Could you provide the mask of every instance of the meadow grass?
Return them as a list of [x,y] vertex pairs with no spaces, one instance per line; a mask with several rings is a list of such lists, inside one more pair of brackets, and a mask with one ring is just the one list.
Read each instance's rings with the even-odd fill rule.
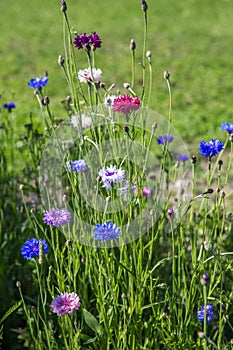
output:
[[[230,97],[232,68],[230,41],[232,37],[230,17],[233,3],[224,0],[224,7],[216,1],[157,2],[155,6],[148,0],[148,12],[141,11],[141,3],[102,2],[93,8],[93,2],[81,0],[78,4],[71,0],[67,12],[61,13],[60,2],[51,6],[45,1],[25,4],[8,1],[2,23],[3,31],[0,39],[4,64],[0,69],[2,84],[1,104],[11,101],[17,102],[13,111],[1,108],[1,219],[0,234],[2,261],[0,268],[0,283],[2,311],[0,322],[3,349],[149,349],[232,349],[233,328],[232,317],[232,188],[232,135],[220,129],[221,122],[231,122],[232,102]],[[52,301],[62,293],[77,293],[82,304],[70,313],[59,317],[51,306]],[[76,29],[79,33],[96,31],[102,39],[102,46],[94,51],[77,50],[73,45]],[[114,110],[102,102],[108,93],[140,98],[140,109],[131,100],[131,111],[121,114],[121,104]],[[93,237],[93,228],[106,222],[111,222],[121,229],[119,239],[96,241]],[[80,83],[76,72],[94,64],[103,71],[104,88],[97,83]],[[214,156],[200,158],[198,149],[200,141],[220,138],[225,147]],[[48,245],[48,253],[41,243],[36,257],[25,260],[20,250],[24,243],[32,237],[45,240]],[[67,208],[71,213],[71,218],[57,227],[45,220],[44,210]],[[127,184],[119,176],[111,185],[111,189],[105,188],[103,173],[111,163],[124,171]],[[26,85],[31,77],[42,75],[45,69],[49,71],[49,83],[42,88],[32,90]],[[136,42],[134,92],[122,85],[132,81],[132,51],[129,46],[132,37]],[[86,170],[72,171],[72,160],[86,160]],[[86,128],[81,127],[83,113],[91,124]],[[174,140],[158,142],[162,135],[173,135]],[[189,160],[176,162],[180,153],[187,153]],[[145,41],[145,18],[148,18],[148,33]],[[76,117],[76,126],[72,127],[71,116]],[[202,318],[196,314],[203,307]],[[150,86],[151,68],[153,68],[153,79]],[[117,234],[115,226],[108,232]],[[211,309],[214,313],[207,314],[207,305]],[[65,59],[58,64],[58,55]],[[117,86],[106,92],[114,82]]]

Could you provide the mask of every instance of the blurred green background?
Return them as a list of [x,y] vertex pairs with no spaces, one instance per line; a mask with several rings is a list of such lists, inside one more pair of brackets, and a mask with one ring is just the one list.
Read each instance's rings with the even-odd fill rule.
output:
[[[173,122],[187,143],[196,144],[202,139],[206,140],[212,137],[225,137],[220,129],[221,122],[232,121],[233,61],[233,35],[232,22],[233,0],[156,0],[148,0],[148,42],[147,49],[152,52],[153,72],[153,92],[150,107],[166,116],[168,112],[168,98],[166,82],[163,77],[163,70],[168,69],[171,74],[173,97],[173,107],[172,114]],[[57,62],[58,55],[63,53],[63,36],[62,32],[63,18],[60,8],[60,1],[34,0],[15,1],[11,0],[1,2],[1,29],[0,44],[1,48],[0,67],[2,104],[13,99],[17,105],[17,115],[16,126],[29,121],[28,114],[32,112],[34,119],[41,117],[33,91],[26,85],[30,78],[43,74],[44,70],[48,70],[50,79],[45,91],[51,99],[51,108],[57,118],[66,118],[60,102],[69,92],[65,78]],[[131,52],[128,44],[133,37],[137,45],[136,53],[137,85],[139,89],[142,75],[140,66],[143,42],[143,12],[141,8],[141,1],[120,0],[112,2],[101,0],[67,0],[68,9],[67,13],[72,28],[80,33],[96,31],[103,40],[102,48],[96,52],[96,67],[101,68],[103,72],[102,78],[108,88],[114,82],[120,90],[123,83],[131,81]],[[77,51],[77,64],[80,69],[87,68],[85,52]]]

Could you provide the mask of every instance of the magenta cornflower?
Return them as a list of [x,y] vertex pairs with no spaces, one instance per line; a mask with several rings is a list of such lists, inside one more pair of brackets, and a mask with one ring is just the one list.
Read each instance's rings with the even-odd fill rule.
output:
[[92,49],[94,50],[101,47],[101,42],[102,42],[99,36],[96,32],[92,32],[91,36],[85,33],[76,36],[73,43],[75,47],[79,50],[83,48],[84,48],[88,51],[90,51]]
[[70,314],[74,312],[76,310],[78,310],[81,304],[79,296],[75,293],[74,292],[70,293],[63,293],[58,296],[51,302],[52,312],[57,314],[57,316],[62,316],[66,314]]
[[48,211],[45,211],[44,215],[43,220],[46,224],[56,227],[58,227],[66,224],[70,221],[71,217],[71,216],[70,212],[66,209],[65,208],[61,209],[55,209],[53,208]]
[[149,196],[151,193],[151,189],[150,189],[146,187],[144,187],[142,191],[142,195],[145,196]]
[[133,111],[135,111],[139,109],[141,103],[139,98],[137,97],[132,97],[126,94],[127,95],[122,95],[114,99],[113,103],[112,104],[112,109],[117,112],[123,113],[127,116]]

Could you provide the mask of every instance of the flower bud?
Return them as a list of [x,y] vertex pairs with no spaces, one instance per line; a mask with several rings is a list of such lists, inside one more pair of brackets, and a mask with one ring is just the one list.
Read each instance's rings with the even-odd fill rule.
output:
[[136,44],[134,40],[135,39],[131,39],[130,44],[130,49],[134,51],[136,48]]
[[146,14],[148,7],[148,6],[145,0],[142,0],[142,9]]
[[208,274],[206,273],[204,273],[201,279],[201,284],[204,286],[206,286],[209,282],[210,279]]
[[64,65],[64,59],[60,54],[58,57],[58,64],[62,66]]
[[67,6],[65,1],[63,0],[62,0],[61,9],[61,11],[65,13],[67,10]]
[[164,78],[168,80],[169,80],[170,76],[170,74],[168,70],[165,70],[164,73]]

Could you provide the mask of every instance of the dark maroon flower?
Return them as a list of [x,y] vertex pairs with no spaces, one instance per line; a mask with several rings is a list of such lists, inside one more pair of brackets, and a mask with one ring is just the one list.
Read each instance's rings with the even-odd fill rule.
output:
[[101,40],[99,36],[96,32],[94,32],[90,35],[89,35],[85,33],[79,35],[75,37],[73,44],[78,50],[84,48],[82,47],[86,48],[87,51],[90,51],[91,49],[95,50],[97,48],[101,47]]

